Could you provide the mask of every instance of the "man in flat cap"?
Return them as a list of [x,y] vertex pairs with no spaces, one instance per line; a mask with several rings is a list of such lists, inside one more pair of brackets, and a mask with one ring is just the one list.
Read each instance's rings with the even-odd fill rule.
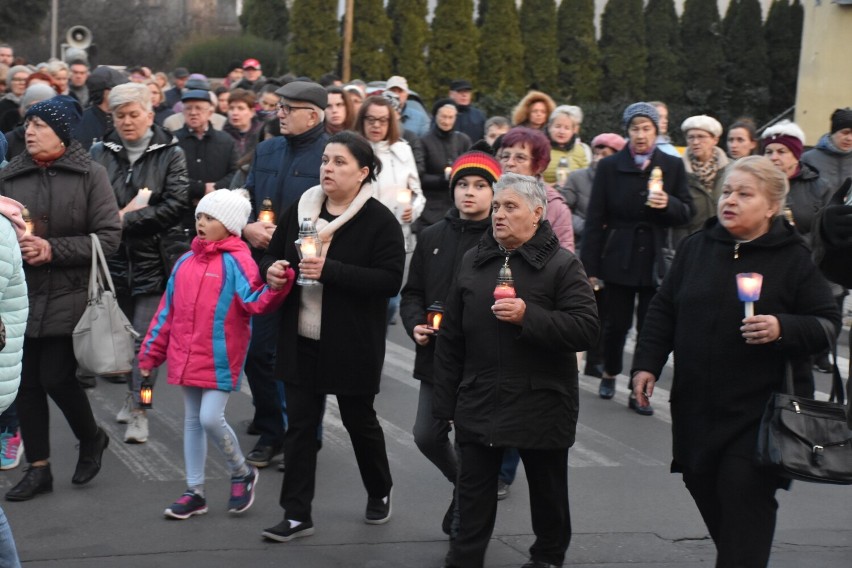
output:
[[[263,141],[257,146],[246,186],[252,197],[254,220],[265,198],[271,199],[276,221],[290,205],[296,203],[306,190],[320,183],[319,176],[322,155],[328,138],[324,126],[325,109],[327,105],[327,91],[317,83],[306,81],[293,81],[275,91],[281,97],[277,112],[282,136]],[[278,313],[252,317],[252,337],[244,370],[254,397],[255,413],[252,426],[260,436],[254,449],[246,455],[246,460],[257,467],[267,467],[273,457],[281,452],[284,436],[286,409],[282,383],[276,380],[273,373],[278,324]],[[268,245],[276,224],[270,222],[257,221],[247,224],[242,234],[258,257]]]
[[454,127],[456,131],[464,133],[470,138],[473,143],[484,138],[484,126],[486,117],[482,110],[472,105],[473,95],[473,87],[469,80],[463,79],[456,79],[451,82],[448,94],[450,99],[454,101],[458,110],[456,122]]

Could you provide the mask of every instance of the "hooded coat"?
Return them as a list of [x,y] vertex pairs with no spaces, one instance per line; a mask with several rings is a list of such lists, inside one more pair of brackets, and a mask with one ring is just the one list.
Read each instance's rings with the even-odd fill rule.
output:
[[[796,363],[828,347],[828,343],[817,317],[826,318],[839,330],[840,315],[827,282],[812,263],[809,250],[796,230],[782,218],[776,217],[767,233],[751,241],[740,243],[712,217],[703,229],[682,241],[669,272],[649,307],[633,360],[633,372],[647,371],[659,378],[670,352],[674,353],[675,365],[671,395],[674,471],[705,472],[716,466],[723,451],[752,459],[756,444],[759,424],[771,392],[783,390],[786,360]],[[740,332],[745,309],[737,294],[736,273],[755,272],[763,275],[762,289],[754,307],[756,313],[777,316],[781,329],[781,338],[773,344],[747,345]],[[806,377],[796,376],[796,391],[803,395],[813,397],[813,387]]]
[[0,274],[0,316],[6,332],[5,345],[0,352],[0,413],[6,410],[15,400],[21,375],[24,336],[27,324],[29,306],[20,248],[18,244],[18,233],[23,231],[21,215],[22,205],[10,199],[0,196]]
[[820,139],[815,147],[802,154],[801,161],[817,170],[821,179],[827,183],[832,193],[839,189],[845,179],[852,176],[852,151],[844,153],[835,147],[831,140],[830,134],[825,134]]
[[581,264],[575,255],[562,247],[547,221],[542,221],[534,236],[508,257],[517,296],[525,301],[526,309],[522,325],[498,321],[491,311],[496,278],[506,258],[489,228],[476,246],[465,254],[448,298],[435,355],[433,415],[437,419],[454,420],[457,441],[491,446],[550,450],[573,446],[579,409],[577,353],[590,348],[597,339],[600,325],[593,293]]
[[140,349],[138,360],[141,369],[153,369],[168,360],[168,384],[228,391],[238,390],[251,335],[250,317],[271,312],[279,307],[293,285],[292,270],[286,286],[276,292],[264,285],[247,245],[238,237],[232,235],[220,241],[193,239],[191,251],[177,261],[159,306]]

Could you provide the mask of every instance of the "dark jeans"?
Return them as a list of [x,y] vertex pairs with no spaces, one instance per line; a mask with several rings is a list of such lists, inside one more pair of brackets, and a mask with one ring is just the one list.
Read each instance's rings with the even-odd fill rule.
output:
[[[650,302],[656,291],[654,287],[633,287],[607,283],[603,289],[604,315],[603,326],[602,347],[604,362],[604,372],[613,377],[619,374],[622,370],[623,365],[624,347],[627,335],[633,324],[634,312],[635,307],[637,331],[641,331],[642,325]],[[636,298],[638,294],[638,306],[636,306]]]
[[[446,565],[455,568],[482,568],[487,546],[494,528],[497,508],[496,494],[498,473],[505,449],[470,443],[459,443],[460,469],[457,490],[460,520],[458,536],[451,542]],[[561,566],[572,536],[568,496],[568,448],[548,450],[518,449],[528,478],[532,527],[537,539],[530,548],[531,559]]]
[[8,432],[14,434],[19,428],[19,420],[17,410],[17,401],[13,401],[11,405],[0,415],[0,432]]
[[518,450],[514,448],[506,448],[504,451],[503,458],[500,466],[499,479],[508,485],[510,485],[514,482],[520,461],[520,454]]
[[775,498],[775,493],[782,482],[779,478],[756,467],[748,457],[735,455],[724,455],[715,471],[700,474],[683,472],[683,480],[691,494],[714,541],[717,551],[716,568],[764,568],[768,563],[776,522],[778,504]]
[[71,336],[40,338],[25,338],[21,382],[17,399],[22,436],[28,463],[48,459],[50,455],[50,422],[48,396],[54,401],[64,415],[76,438],[82,442],[94,439],[98,430],[87,395],[79,384],[76,377],[76,360],[74,356]]
[[[289,406],[289,423],[284,442],[285,472],[279,501],[285,512],[285,518],[303,522],[311,521],[312,501],[314,497],[318,447],[317,430],[323,415],[325,394],[315,392],[314,387],[287,383],[286,389]],[[369,497],[381,499],[389,495],[392,486],[392,482],[383,433],[373,406],[375,395],[347,396],[338,395],[337,399],[342,421],[350,437],[362,480]],[[318,365],[318,342],[299,338],[299,352],[298,373],[310,386]]]
[[456,452],[448,437],[452,428],[448,421],[435,419],[432,415],[432,400],[434,388],[432,384],[425,382],[421,382],[419,394],[417,413],[413,430],[414,441],[421,453],[431,461],[452,484],[456,483],[458,468]]
[[[142,294],[134,296],[118,296],[118,303],[125,315],[139,334],[135,341],[135,353],[138,353],[153,318],[156,314],[161,298],[161,294]],[[134,357],[131,375],[127,382],[129,391],[133,394],[134,408],[139,408],[140,402],[139,394],[142,381],[142,377],[138,367],[138,358]],[[158,374],[158,369],[152,369],[148,380],[155,386]]]
[[285,390],[282,383],[276,379],[274,373],[280,312],[252,317],[252,335],[245,365],[245,373],[252,393],[255,412],[253,420],[255,429],[260,432],[257,446],[276,446],[282,443],[287,425]]

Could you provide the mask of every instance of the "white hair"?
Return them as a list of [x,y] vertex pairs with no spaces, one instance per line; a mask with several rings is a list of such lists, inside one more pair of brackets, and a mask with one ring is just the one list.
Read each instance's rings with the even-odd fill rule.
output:
[[150,89],[144,84],[131,82],[116,86],[110,90],[109,97],[109,106],[111,113],[126,104],[137,103],[145,110],[149,112],[153,111]]
[[505,172],[493,186],[494,196],[504,190],[511,190],[518,194],[527,204],[531,212],[535,211],[536,207],[542,207],[541,217],[546,218],[547,196],[545,188],[542,182],[534,177],[510,172]]

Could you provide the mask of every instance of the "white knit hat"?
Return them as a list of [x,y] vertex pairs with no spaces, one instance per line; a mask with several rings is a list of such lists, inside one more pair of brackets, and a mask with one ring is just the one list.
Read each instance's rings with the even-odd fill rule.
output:
[[205,195],[199,202],[195,211],[196,216],[200,213],[206,214],[222,223],[230,233],[239,236],[246,225],[251,212],[251,203],[245,195],[245,190],[218,189]]
[[723,128],[720,122],[714,118],[707,115],[698,115],[687,118],[682,124],[681,127],[682,132],[686,133],[690,130],[695,129],[702,130],[709,133],[715,137],[720,137],[723,131]]

